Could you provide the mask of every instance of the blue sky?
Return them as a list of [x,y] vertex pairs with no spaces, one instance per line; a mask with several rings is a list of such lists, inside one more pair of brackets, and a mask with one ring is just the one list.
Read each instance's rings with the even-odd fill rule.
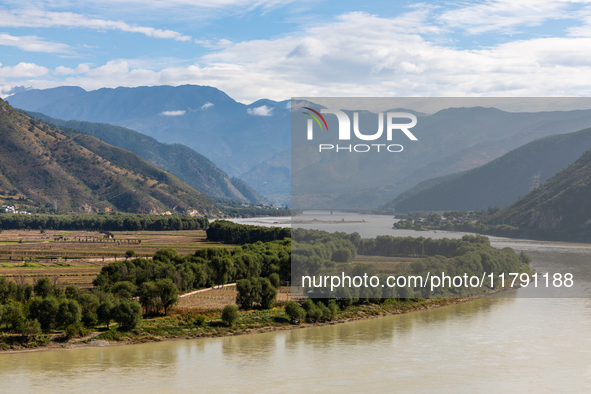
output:
[[0,93],[5,96],[18,86],[38,88],[73,85],[92,90],[103,87],[194,84],[215,86],[245,104],[261,98],[281,100],[296,96],[588,96],[591,91],[591,1],[516,1],[496,0],[471,2],[341,1],[224,0],[216,2],[197,0],[72,1],[68,0],[21,1],[3,0],[0,9]]

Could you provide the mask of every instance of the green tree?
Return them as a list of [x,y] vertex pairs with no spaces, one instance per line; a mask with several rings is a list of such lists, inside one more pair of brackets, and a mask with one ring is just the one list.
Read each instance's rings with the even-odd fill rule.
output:
[[5,305],[4,309],[3,320],[6,324],[10,324],[13,330],[17,331],[21,325],[25,320],[25,315],[23,309],[23,305],[19,303],[13,302],[8,303],[10,304]]
[[302,306],[306,313],[306,316],[310,322],[316,321],[317,317],[318,317],[319,313],[316,306],[312,300],[308,298],[303,301]]
[[9,284],[6,278],[2,276],[0,276],[0,303],[2,304],[6,304],[10,296]]
[[136,288],[134,284],[128,281],[122,281],[116,283],[112,288],[112,293],[118,297],[124,299],[131,299],[136,291]]
[[40,278],[36,283],[33,288],[35,295],[40,297],[45,298],[53,294],[54,292],[54,287],[49,278]]
[[275,302],[278,293],[277,289],[273,286],[268,278],[258,278],[260,285],[261,290],[260,295],[260,303],[262,308],[267,309],[271,309]]
[[57,315],[56,320],[57,325],[65,328],[71,325],[79,324],[81,320],[81,310],[79,305],[77,301],[67,299],[60,303]]
[[86,311],[82,313],[82,317],[81,320],[84,326],[89,327],[93,327],[97,325],[98,323],[98,315],[94,312],[90,311]]
[[100,303],[98,296],[94,294],[86,293],[80,295],[77,299],[81,309],[82,313],[87,312],[95,312],[98,307]]
[[162,279],[156,282],[157,293],[160,299],[159,306],[164,309],[164,314],[166,315],[169,308],[177,304],[179,300],[178,293],[178,289],[171,279],[167,278],[166,279]]
[[521,251],[519,255],[520,260],[525,264],[528,265],[530,264],[532,260],[530,256],[528,255],[523,251]]
[[339,262],[347,262],[351,261],[352,255],[350,249],[346,248],[341,248],[337,250],[332,254],[332,261]]
[[24,300],[22,301],[26,302],[30,300],[33,292],[33,287],[29,284],[25,284],[24,287]]
[[279,289],[280,285],[280,278],[278,274],[277,273],[273,273],[269,275],[269,279],[272,285],[277,289]]
[[237,306],[229,304],[231,305],[226,305],[223,309],[221,319],[227,326],[231,326],[237,321],[238,317],[238,311]]
[[215,273],[216,280],[218,284],[224,285],[227,281],[232,271],[233,267],[233,261],[228,257],[224,257],[214,256],[211,261],[212,267]]
[[21,324],[20,329],[22,336],[26,338],[27,342],[31,337],[34,339],[40,334],[41,334],[41,327],[40,323],[36,320],[26,320]]
[[237,280],[236,285],[237,293],[236,302],[241,309],[248,310],[252,309],[255,298],[255,296],[253,293],[253,288],[252,283],[250,279]]
[[96,313],[98,322],[101,323],[106,324],[107,328],[109,328],[109,324],[112,319],[113,310],[115,306],[112,301],[108,298],[107,298],[101,302],[98,307]]
[[140,304],[144,307],[146,314],[157,313],[159,304],[158,289],[154,282],[143,282],[138,291]]
[[289,317],[292,323],[299,324],[306,316],[306,311],[299,305],[295,302],[291,301],[285,304],[285,312]]
[[33,318],[38,320],[40,324],[42,329],[46,331],[50,330],[54,325],[55,321],[59,308],[59,303],[54,297],[49,297],[44,299],[36,298],[30,301],[29,306],[29,315]]
[[123,299],[114,307],[112,316],[114,321],[118,323],[120,329],[124,331],[128,331],[133,329],[137,327],[140,322],[142,318],[141,308],[140,304],[135,301],[125,300],[127,299]]
[[398,299],[404,299],[411,298],[412,294],[412,290],[408,287],[404,286],[406,287],[398,287],[396,291],[396,295]]
[[68,285],[65,290],[65,294],[68,298],[73,299],[78,299],[78,298],[80,295],[80,291],[78,288],[78,287],[72,285]]
[[135,254],[134,250],[130,250],[132,249],[125,251],[126,260],[127,259],[131,258],[135,256]]

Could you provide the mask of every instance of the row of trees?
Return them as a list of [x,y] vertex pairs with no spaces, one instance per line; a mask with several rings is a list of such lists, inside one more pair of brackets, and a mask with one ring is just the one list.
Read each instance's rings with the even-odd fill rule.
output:
[[0,229],[6,230],[15,229],[38,229],[61,230],[83,230],[106,231],[156,231],[179,230],[193,230],[206,229],[210,223],[206,218],[183,215],[157,215],[122,213],[101,213],[97,214],[78,214],[46,215],[0,214]]
[[265,243],[259,242],[238,247],[232,250],[220,247],[215,247],[198,249],[193,255],[181,256],[173,249],[162,249],[156,252],[152,259],[138,258],[131,260],[113,262],[103,267],[93,284],[103,291],[110,292],[118,282],[127,282],[136,287],[133,294],[139,296],[138,292],[144,283],[168,279],[179,289],[185,291],[229,283],[237,280],[261,277],[268,277],[274,273],[285,280],[289,280],[290,270],[290,256],[291,242],[288,238],[284,240]]
[[221,220],[217,220],[209,225],[207,232],[207,238],[211,241],[229,244],[239,244],[254,243],[259,241],[264,242],[269,242],[277,240],[281,240],[291,237],[291,229],[287,228],[271,227],[265,227],[237,224],[229,221]]
[[[523,252],[518,255],[512,248],[497,249],[491,246],[488,237],[480,235],[466,235],[459,239],[432,239],[424,238],[380,236],[374,239],[362,239],[353,234],[334,233],[329,234],[318,231],[303,231],[295,230],[293,234],[307,243],[293,241],[292,260],[292,269],[296,278],[300,278],[304,275],[320,278],[321,275],[343,275],[351,277],[367,275],[379,277],[381,286],[386,283],[387,275],[379,275],[377,268],[371,264],[343,265],[337,266],[330,256],[332,237],[341,237],[344,243],[351,243],[359,253],[366,255],[415,257],[425,257],[411,264],[410,268],[397,273],[397,276],[413,276],[421,279],[411,283],[412,287],[383,286],[373,287],[365,285],[359,288],[340,288],[333,293],[324,286],[306,284],[308,291],[321,294],[322,297],[333,297],[357,300],[352,302],[390,298],[402,298],[452,296],[464,296],[470,291],[482,291],[478,289],[453,286],[449,280],[432,292],[429,286],[422,286],[417,284],[427,282],[429,275],[440,275],[444,272],[446,276],[476,276],[480,278],[484,275],[493,274],[493,288],[502,282],[497,277],[504,274],[506,278],[511,273],[529,273],[531,270],[528,265],[531,259]],[[489,280],[484,288],[492,287]]]
[[334,299],[328,299],[317,301],[316,303],[311,299],[305,299],[301,306],[297,303],[293,301],[288,302],[285,307],[285,312],[290,318],[293,323],[298,324],[306,320],[311,323],[321,321],[330,321],[334,319],[339,312],[339,308]]
[[[135,301],[129,299],[129,294],[118,292],[111,294],[98,291],[90,293],[82,293],[76,286],[69,286],[63,291],[47,278],[40,278],[34,286],[26,285],[13,285],[14,282],[7,281],[4,277],[0,277],[0,291],[2,295],[0,307],[0,328],[3,324],[6,330],[19,333],[28,338],[56,329],[64,329],[68,337],[81,333],[84,328],[92,328],[99,324],[104,324],[108,327],[111,321],[116,321],[122,330],[130,330],[136,327],[142,318],[140,305]],[[23,292],[18,290],[19,287],[31,288],[32,292],[27,291]]]

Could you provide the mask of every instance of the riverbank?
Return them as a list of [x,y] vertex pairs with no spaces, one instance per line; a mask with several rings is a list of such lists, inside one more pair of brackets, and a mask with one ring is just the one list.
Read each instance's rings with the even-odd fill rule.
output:
[[[234,326],[226,326],[221,321],[221,312],[212,310],[204,314],[190,313],[179,313],[143,320],[139,327],[129,332],[119,332],[115,329],[88,332],[81,338],[66,339],[57,335],[52,340],[46,336],[39,341],[22,344],[12,340],[9,345],[5,341],[8,337],[0,338],[0,354],[4,354],[90,347],[116,346],[175,340],[181,340],[245,335],[339,324],[354,321],[407,313],[462,303],[476,299],[472,298],[419,300],[389,300],[383,304],[367,304],[352,306],[340,311],[332,321],[295,324],[291,323],[282,306],[278,306],[270,310],[257,310],[241,312]],[[205,322],[200,324],[198,316],[205,316]]]

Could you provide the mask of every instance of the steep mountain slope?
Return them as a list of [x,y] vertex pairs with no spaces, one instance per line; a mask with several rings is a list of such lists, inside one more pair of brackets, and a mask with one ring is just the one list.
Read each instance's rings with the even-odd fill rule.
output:
[[240,176],[240,178],[250,185],[254,187],[270,199],[279,203],[290,205],[291,177],[291,153],[288,149],[260,164]]
[[52,118],[43,114],[32,112],[26,113],[35,118],[62,128],[69,128],[92,135],[111,145],[134,152],[147,161],[162,169],[171,173],[187,184],[205,193],[209,196],[250,202],[256,204],[262,203],[266,200],[240,179],[230,177],[207,158],[182,144],[164,144],[153,138],[123,127],[106,124],[81,121],[66,121]]
[[551,232],[557,235],[576,235],[577,240],[583,239],[588,242],[591,234],[591,205],[589,201],[591,194],[591,150],[588,150],[575,162],[555,175],[540,187],[532,191],[510,206],[499,212],[488,221],[492,224],[509,224],[520,228],[525,234],[546,233]]
[[543,138],[520,147],[487,164],[451,177],[451,179],[437,178],[431,181],[435,185],[420,190],[421,184],[413,191],[412,189],[401,195],[385,206],[387,208],[394,208],[396,212],[404,212],[424,210],[431,211],[484,209],[495,206],[503,208],[540,185],[556,173],[574,162],[587,150],[591,148],[591,129],[586,129],[578,132]]
[[19,206],[33,208],[56,207],[61,211],[88,211],[115,210],[142,213],[155,213],[171,211],[200,215],[212,213],[216,206],[207,196],[185,184],[172,175],[147,162],[135,154],[107,144],[92,136],[71,131],[58,130],[16,111],[4,101],[0,101],[0,194],[4,200],[17,201]]

